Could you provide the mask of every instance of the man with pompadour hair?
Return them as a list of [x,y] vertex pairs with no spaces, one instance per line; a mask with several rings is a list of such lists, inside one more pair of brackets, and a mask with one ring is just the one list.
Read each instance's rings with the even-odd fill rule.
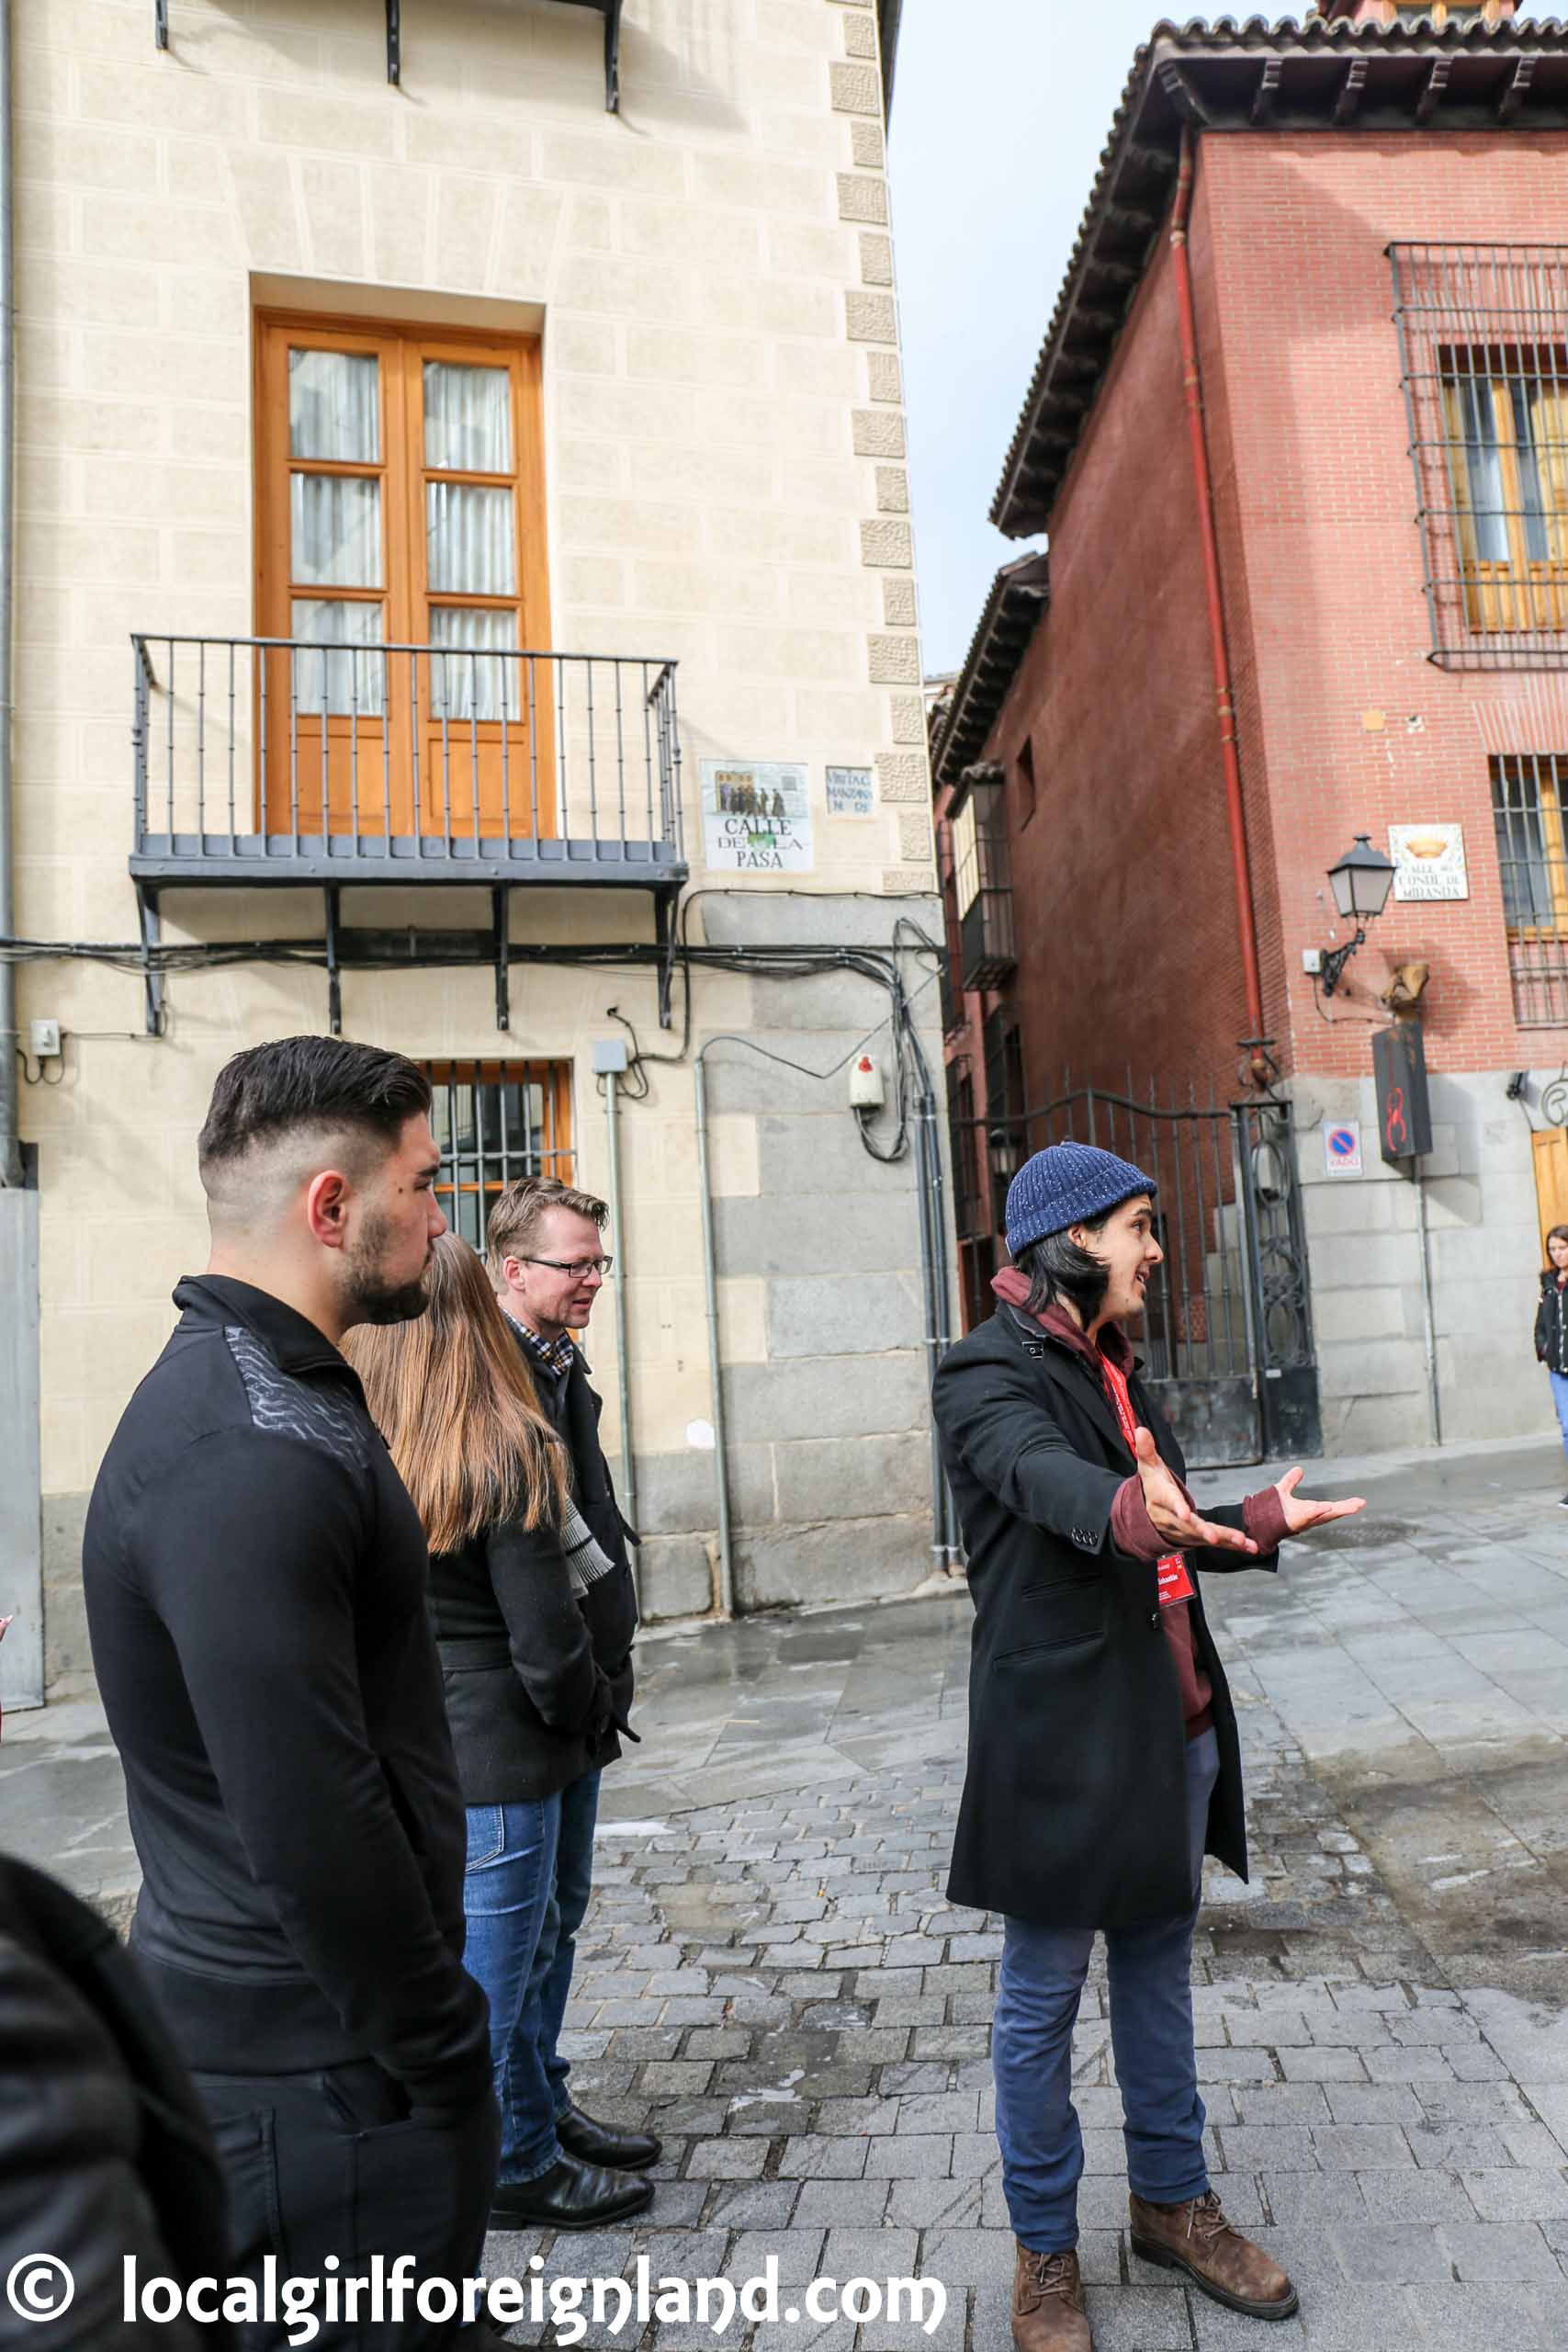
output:
[[[422,1527],[337,1343],[355,1323],[403,1321],[423,1313],[433,1243],[444,1232],[427,1080],[401,1055],[306,1035],[243,1051],[220,1071],[197,1150],[212,1238],[208,1271],[175,1286],[180,1323],[127,1408],[99,1470],[85,1525],[84,1575],[97,1680],[121,1759],[143,1882],[130,1941],[206,2106],[228,2178],[236,2277],[370,2275],[377,2257],[411,2257],[416,2277],[464,2280],[479,2261],[498,2144],[484,1996],[463,1968],[465,1820],[426,1600],[428,1560]],[[414,2317],[392,2329],[325,2320],[318,2345],[432,2346],[457,2340],[452,2326]],[[243,2335],[248,2352],[286,2339],[263,2324]],[[482,2323],[463,2342],[499,2341]]]
[[1003,2188],[1017,2244],[1011,2326],[1017,2352],[1093,2352],[1076,2245],[1083,2143],[1072,2099],[1072,2032],[1097,1931],[1106,1934],[1111,2028],[1123,2111],[1134,2256],[1176,2271],[1229,2311],[1267,2321],[1290,2318],[1299,2300],[1284,2271],[1231,2225],[1207,2177],[1191,2013],[1190,1957],[1206,1851],[1246,1878],[1247,1848],[1236,1721],[1192,1570],[1276,1566],[1280,1541],[1363,1508],[1359,1499],[1312,1505],[1298,1494],[1299,1467],[1243,1504],[1200,1515],[1184,1483],[1185,1463],[1121,1326],[1143,1312],[1150,1277],[1162,1261],[1152,1179],[1112,1153],[1068,1140],[1033,1154],[1012,1182],[1005,1208],[1010,1264],[995,1279],[998,1310],[947,1353],[935,1375],[933,1408],[968,1555],[973,1631],[967,1763],[948,1889],[951,1901],[1001,1915],[1004,1928],[992,2052]]
[[627,1544],[639,1540],[620,1510],[598,1431],[603,1401],[590,1384],[588,1363],[573,1335],[585,1328],[613,1261],[602,1252],[607,1204],[553,1177],[540,1174],[517,1179],[490,1206],[486,1225],[486,1259],[500,1304],[567,1457],[573,1501],[609,1567],[594,1589],[594,1658],[607,1678],[613,1717],[598,1739],[592,1768],[562,1790],[554,1884],[524,2002],[552,2098],[559,2159],[548,2172],[521,2177],[521,2120],[503,2110],[501,2166],[491,2215],[492,2226],[583,2225],[583,2190],[572,2176],[584,2168],[640,2173],[658,2160],[661,2144],[653,2133],[620,2131],[587,2114],[571,2099],[569,2063],[558,2047],[574,1967],[575,1939],[591,1895],[593,1838],[602,1770],[622,1753],[615,1725],[627,1726],[634,1689],[632,1653],[638,1609]]

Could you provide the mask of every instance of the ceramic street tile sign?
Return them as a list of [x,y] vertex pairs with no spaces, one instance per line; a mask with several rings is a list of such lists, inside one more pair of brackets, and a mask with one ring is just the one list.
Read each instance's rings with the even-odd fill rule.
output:
[[829,765],[826,772],[827,814],[836,818],[870,818],[876,812],[873,774],[869,768]]
[[1396,866],[1393,895],[1397,901],[1463,900],[1470,897],[1461,824],[1455,822],[1391,825],[1390,830],[1390,854]]
[[705,858],[708,872],[800,872],[813,865],[812,825],[807,765],[796,763],[733,760],[701,761]]

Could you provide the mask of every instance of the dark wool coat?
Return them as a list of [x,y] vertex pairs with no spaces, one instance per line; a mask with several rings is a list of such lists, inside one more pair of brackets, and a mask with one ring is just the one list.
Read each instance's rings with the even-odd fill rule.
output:
[[471,1807],[546,1798],[620,1755],[617,1730],[630,1732],[611,1673],[629,1695],[629,1653],[636,1620],[630,1573],[618,1563],[576,1595],[558,1535],[547,1525],[529,1530],[513,1521],[491,1528],[454,1554],[432,1557],[431,1594],[450,1724],[464,1800]]
[[[932,1405],[966,1547],[974,1608],[967,1766],[948,1890],[952,1901],[1050,1927],[1122,1928],[1179,1916],[1190,1908],[1185,1729],[1176,1669],[1159,1616],[1156,1566],[1118,1553],[1110,1536],[1112,1500],[1135,1465],[1092,1365],[1017,1310],[1004,1306],[949,1351],[936,1374]],[[1245,1879],[1247,1855],[1235,1710],[1199,1596],[1190,1606],[1197,1660],[1211,1680],[1221,1770],[1210,1810],[1206,1848]],[[1134,1410],[1179,1478],[1186,1467],[1171,1430],[1135,1374],[1129,1384]],[[1189,1567],[1275,1567],[1279,1556],[1208,1550],[1187,1555]],[[1242,1508],[1208,1509],[1214,1522],[1241,1527]]]
[[[206,2116],[133,1962],[107,1924],[63,1887],[14,1858],[0,1858],[0,2279],[24,2256],[48,2251],[68,2266],[75,2286],[69,2312],[39,2328],[39,2338],[63,2352],[85,2352],[111,2344],[125,2352],[218,2352],[237,2340],[227,2322],[127,2323],[121,2317],[124,2260],[134,2258],[141,2276],[175,2276],[186,2289],[198,2277],[226,2276],[231,2267],[223,2180]],[[19,2346],[33,2331],[0,2316],[0,2342]]]
[[1540,1295],[1534,1329],[1534,1342],[1538,1359],[1557,1374],[1568,1375],[1568,1288],[1559,1288],[1555,1269],[1549,1269],[1540,1275]]

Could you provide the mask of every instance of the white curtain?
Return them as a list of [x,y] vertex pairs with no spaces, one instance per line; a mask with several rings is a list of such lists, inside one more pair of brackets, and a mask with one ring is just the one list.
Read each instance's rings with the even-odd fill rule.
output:
[[434,470],[509,474],[512,469],[510,395],[510,375],[506,369],[426,360],[423,368],[424,414],[424,463]]
[[[430,614],[431,640],[434,645],[465,649],[463,654],[432,658],[432,716],[438,720],[445,716],[449,721],[496,720],[503,715],[514,723],[523,716],[522,663],[495,657],[501,649],[516,649],[515,615],[489,608],[434,607]],[[547,677],[540,680],[541,690],[547,690]]]
[[1457,382],[1476,557],[1483,561],[1506,564],[1510,558],[1501,453],[1498,442],[1492,384],[1489,379],[1463,378]]
[[[1545,562],[1551,555],[1543,478],[1561,467],[1562,458],[1554,438],[1554,421],[1561,409],[1557,386],[1534,380],[1514,383],[1511,388],[1516,424],[1526,550],[1529,560]],[[1543,446],[1546,452],[1544,466],[1541,455]]]
[[[322,651],[318,646],[372,647],[382,642],[382,607],[378,603],[295,599],[291,605],[291,637],[318,642],[294,652],[294,693],[299,716],[309,718],[356,715],[361,718],[380,718],[385,712],[386,657],[379,652]],[[269,727],[287,726],[289,714],[269,714]]]
[[499,488],[434,481],[426,484],[429,586],[432,593],[512,595],[516,594],[516,553],[512,492]]
[[374,477],[294,473],[290,477],[291,541],[291,577],[299,585],[378,587],[383,584],[379,481]]
[[292,458],[344,462],[378,462],[379,458],[378,362],[376,356],[294,348],[288,352],[289,444]]

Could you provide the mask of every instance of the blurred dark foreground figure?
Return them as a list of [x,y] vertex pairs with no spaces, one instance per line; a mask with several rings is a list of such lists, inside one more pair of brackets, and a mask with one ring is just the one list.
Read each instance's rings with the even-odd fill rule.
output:
[[[122,2312],[124,2264],[134,2259],[139,2279],[171,2278],[185,2291],[197,2278],[222,2278],[229,2269],[223,2181],[203,2110],[133,1963],[108,1926],[91,1908],[43,1873],[15,1860],[0,1857],[0,2346],[28,2346],[33,2352],[94,2352],[111,2344],[126,2352],[230,2352],[235,2339],[227,2323],[125,2321]],[[63,2270],[31,2260],[41,2255],[64,2267],[73,2282],[66,2309]]]

